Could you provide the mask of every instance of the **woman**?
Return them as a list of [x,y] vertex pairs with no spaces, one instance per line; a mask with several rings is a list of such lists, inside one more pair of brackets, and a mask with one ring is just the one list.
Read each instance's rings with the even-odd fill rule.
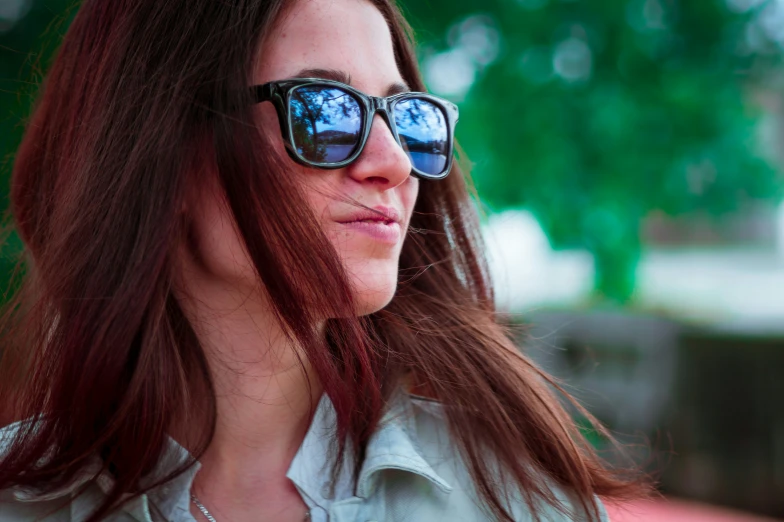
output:
[[2,395],[18,422],[5,429],[0,474],[0,520],[342,521],[521,520],[607,520],[597,496],[622,497],[638,488],[607,469],[583,439],[550,389],[553,383],[519,352],[496,321],[478,237],[477,220],[462,172],[451,164],[457,109],[447,101],[414,92],[424,91],[405,23],[389,0],[84,0],[53,65],[16,160],[11,196],[16,226],[27,247],[27,272],[5,324]]

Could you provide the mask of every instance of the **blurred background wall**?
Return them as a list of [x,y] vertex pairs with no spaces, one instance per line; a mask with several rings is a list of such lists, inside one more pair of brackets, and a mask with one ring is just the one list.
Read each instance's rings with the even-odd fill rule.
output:
[[[565,380],[587,407],[628,442],[648,437],[652,449],[642,453],[660,473],[663,492],[784,518],[784,222],[784,141],[784,0],[402,0],[402,5],[417,33],[421,63],[429,89],[461,105],[458,137],[473,168],[499,305],[510,321],[527,326],[519,344],[552,372]],[[0,205],[5,206],[13,155],[37,88],[72,14],[70,0],[0,0]],[[12,238],[0,252],[0,271],[8,272],[19,242]]]

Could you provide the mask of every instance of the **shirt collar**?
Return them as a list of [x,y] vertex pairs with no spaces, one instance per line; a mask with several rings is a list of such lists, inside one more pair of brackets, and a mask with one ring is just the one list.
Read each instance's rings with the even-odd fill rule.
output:
[[194,460],[190,453],[173,439],[168,438],[168,448],[163,459],[156,469],[145,482],[150,484],[158,480],[173,470],[190,462],[194,463],[185,471],[171,480],[150,490],[146,496],[160,513],[164,516],[166,520],[179,521],[190,511],[190,492],[195,477],[201,467],[200,463]]
[[[189,494],[193,480],[200,467],[200,463],[196,462],[184,472],[165,484],[153,488],[146,494],[123,505],[122,510],[138,520],[149,520],[149,499],[167,520],[180,520],[183,514],[188,512],[190,499]],[[45,490],[41,488],[16,486],[12,490],[13,497],[19,502],[39,502],[59,499],[76,493],[89,482],[94,481],[103,494],[108,494],[113,484],[112,479],[104,469],[100,458],[96,454],[84,465],[68,484],[54,490]],[[161,479],[168,473],[188,462],[191,458],[190,453],[173,439],[169,437],[166,442],[167,447],[163,450],[164,457],[154,470],[144,479],[142,486],[151,484]],[[85,506],[80,503],[71,502],[72,520],[81,520],[94,509],[94,505]],[[19,427],[11,425],[2,435],[6,435]]]
[[[369,441],[357,484],[356,496],[368,498],[375,491],[381,471],[388,469],[402,470],[424,477],[446,493],[453,489],[432,467],[419,452],[411,402],[406,394],[401,391],[392,396],[377,429]],[[325,394],[320,402],[310,428],[298,452],[293,460],[287,476],[317,504],[328,503],[332,500],[328,490],[330,482],[330,464],[334,462],[336,413],[331,402]],[[336,488],[334,498],[340,499],[352,496],[350,489],[350,480],[353,473],[353,455],[347,450]]]
[[[389,469],[406,471],[426,478],[445,493],[451,492],[452,488],[421,455],[417,439],[411,400],[405,392],[399,391],[393,395],[375,433],[370,439],[360,473],[355,495],[364,498],[370,497],[377,485],[380,472]],[[287,477],[314,503],[323,507],[336,499],[352,497],[353,455],[346,450],[344,464],[335,487],[334,496],[330,493],[331,465],[336,454],[336,414],[332,403],[325,393],[320,400],[308,431],[287,472]],[[146,513],[149,508],[148,498],[167,520],[181,520],[189,510],[191,485],[201,466],[196,461],[186,471],[170,481],[152,489],[144,496],[125,505],[122,509],[138,519],[140,510]],[[14,495],[18,501],[40,501],[57,499],[75,492],[93,479],[105,494],[111,489],[112,481],[106,472],[101,473],[101,460],[96,456],[67,486],[47,493],[30,488],[15,488]],[[144,482],[150,484],[192,459],[188,451],[169,437],[162,461]]]
[[[152,472],[143,479],[141,484],[144,488],[160,480],[173,471],[186,464],[193,462],[184,472],[167,482],[150,489],[147,493],[124,504],[120,509],[138,520],[145,521],[152,520],[150,510],[158,511],[167,521],[176,521],[189,520],[190,498],[190,491],[195,477],[201,467],[199,461],[194,461],[189,452],[171,437],[167,437],[163,457]],[[105,472],[98,475],[95,480],[97,485],[104,494],[108,494],[113,484],[112,478]],[[79,484],[72,485],[70,492],[77,491],[84,481]],[[71,510],[77,509],[77,504],[72,501]],[[72,520],[81,520],[81,518],[72,516]],[[96,475],[94,473],[88,480]]]
[[452,492],[452,487],[432,467],[422,455],[418,439],[412,402],[409,395],[399,390],[393,397],[379,427],[370,440],[357,487],[357,496],[368,497],[376,487],[380,472],[386,469],[393,469],[407,471],[426,478],[445,493]]

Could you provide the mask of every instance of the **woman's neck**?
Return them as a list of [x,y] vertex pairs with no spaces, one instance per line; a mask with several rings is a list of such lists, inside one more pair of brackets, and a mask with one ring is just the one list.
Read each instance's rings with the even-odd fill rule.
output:
[[207,358],[215,388],[217,405],[217,424],[213,440],[201,460],[202,467],[193,486],[206,505],[210,499],[219,499],[223,507],[243,505],[251,509],[255,499],[263,498],[265,492],[284,497],[297,491],[284,476],[305,436],[322,391],[320,384],[302,350],[284,333],[266,302],[248,295],[238,295],[224,286],[191,279],[187,292],[177,297],[184,312],[194,329]]

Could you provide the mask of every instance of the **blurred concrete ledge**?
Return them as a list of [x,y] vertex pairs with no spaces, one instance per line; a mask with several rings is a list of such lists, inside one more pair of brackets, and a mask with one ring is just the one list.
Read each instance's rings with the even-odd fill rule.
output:
[[698,250],[650,251],[644,254],[638,269],[638,294],[641,305],[646,308],[665,311],[670,315],[681,317],[685,321],[707,324],[729,332],[736,331],[766,335],[772,333],[784,334],[784,260],[774,250],[728,249],[704,249]]
[[[714,327],[729,332],[755,333],[761,335],[784,334],[784,250],[771,248],[688,248],[650,249],[643,252],[637,271],[637,285],[634,308],[674,318],[680,322]],[[541,309],[575,309],[589,301],[593,287],[594,263],[591,254],[583,250],[554,251],[535,218],[526,211],[510,211],[491,216],[484,228],[492,276],[497,288],[497,304],[500,309],[516,313],[525,313]]]

